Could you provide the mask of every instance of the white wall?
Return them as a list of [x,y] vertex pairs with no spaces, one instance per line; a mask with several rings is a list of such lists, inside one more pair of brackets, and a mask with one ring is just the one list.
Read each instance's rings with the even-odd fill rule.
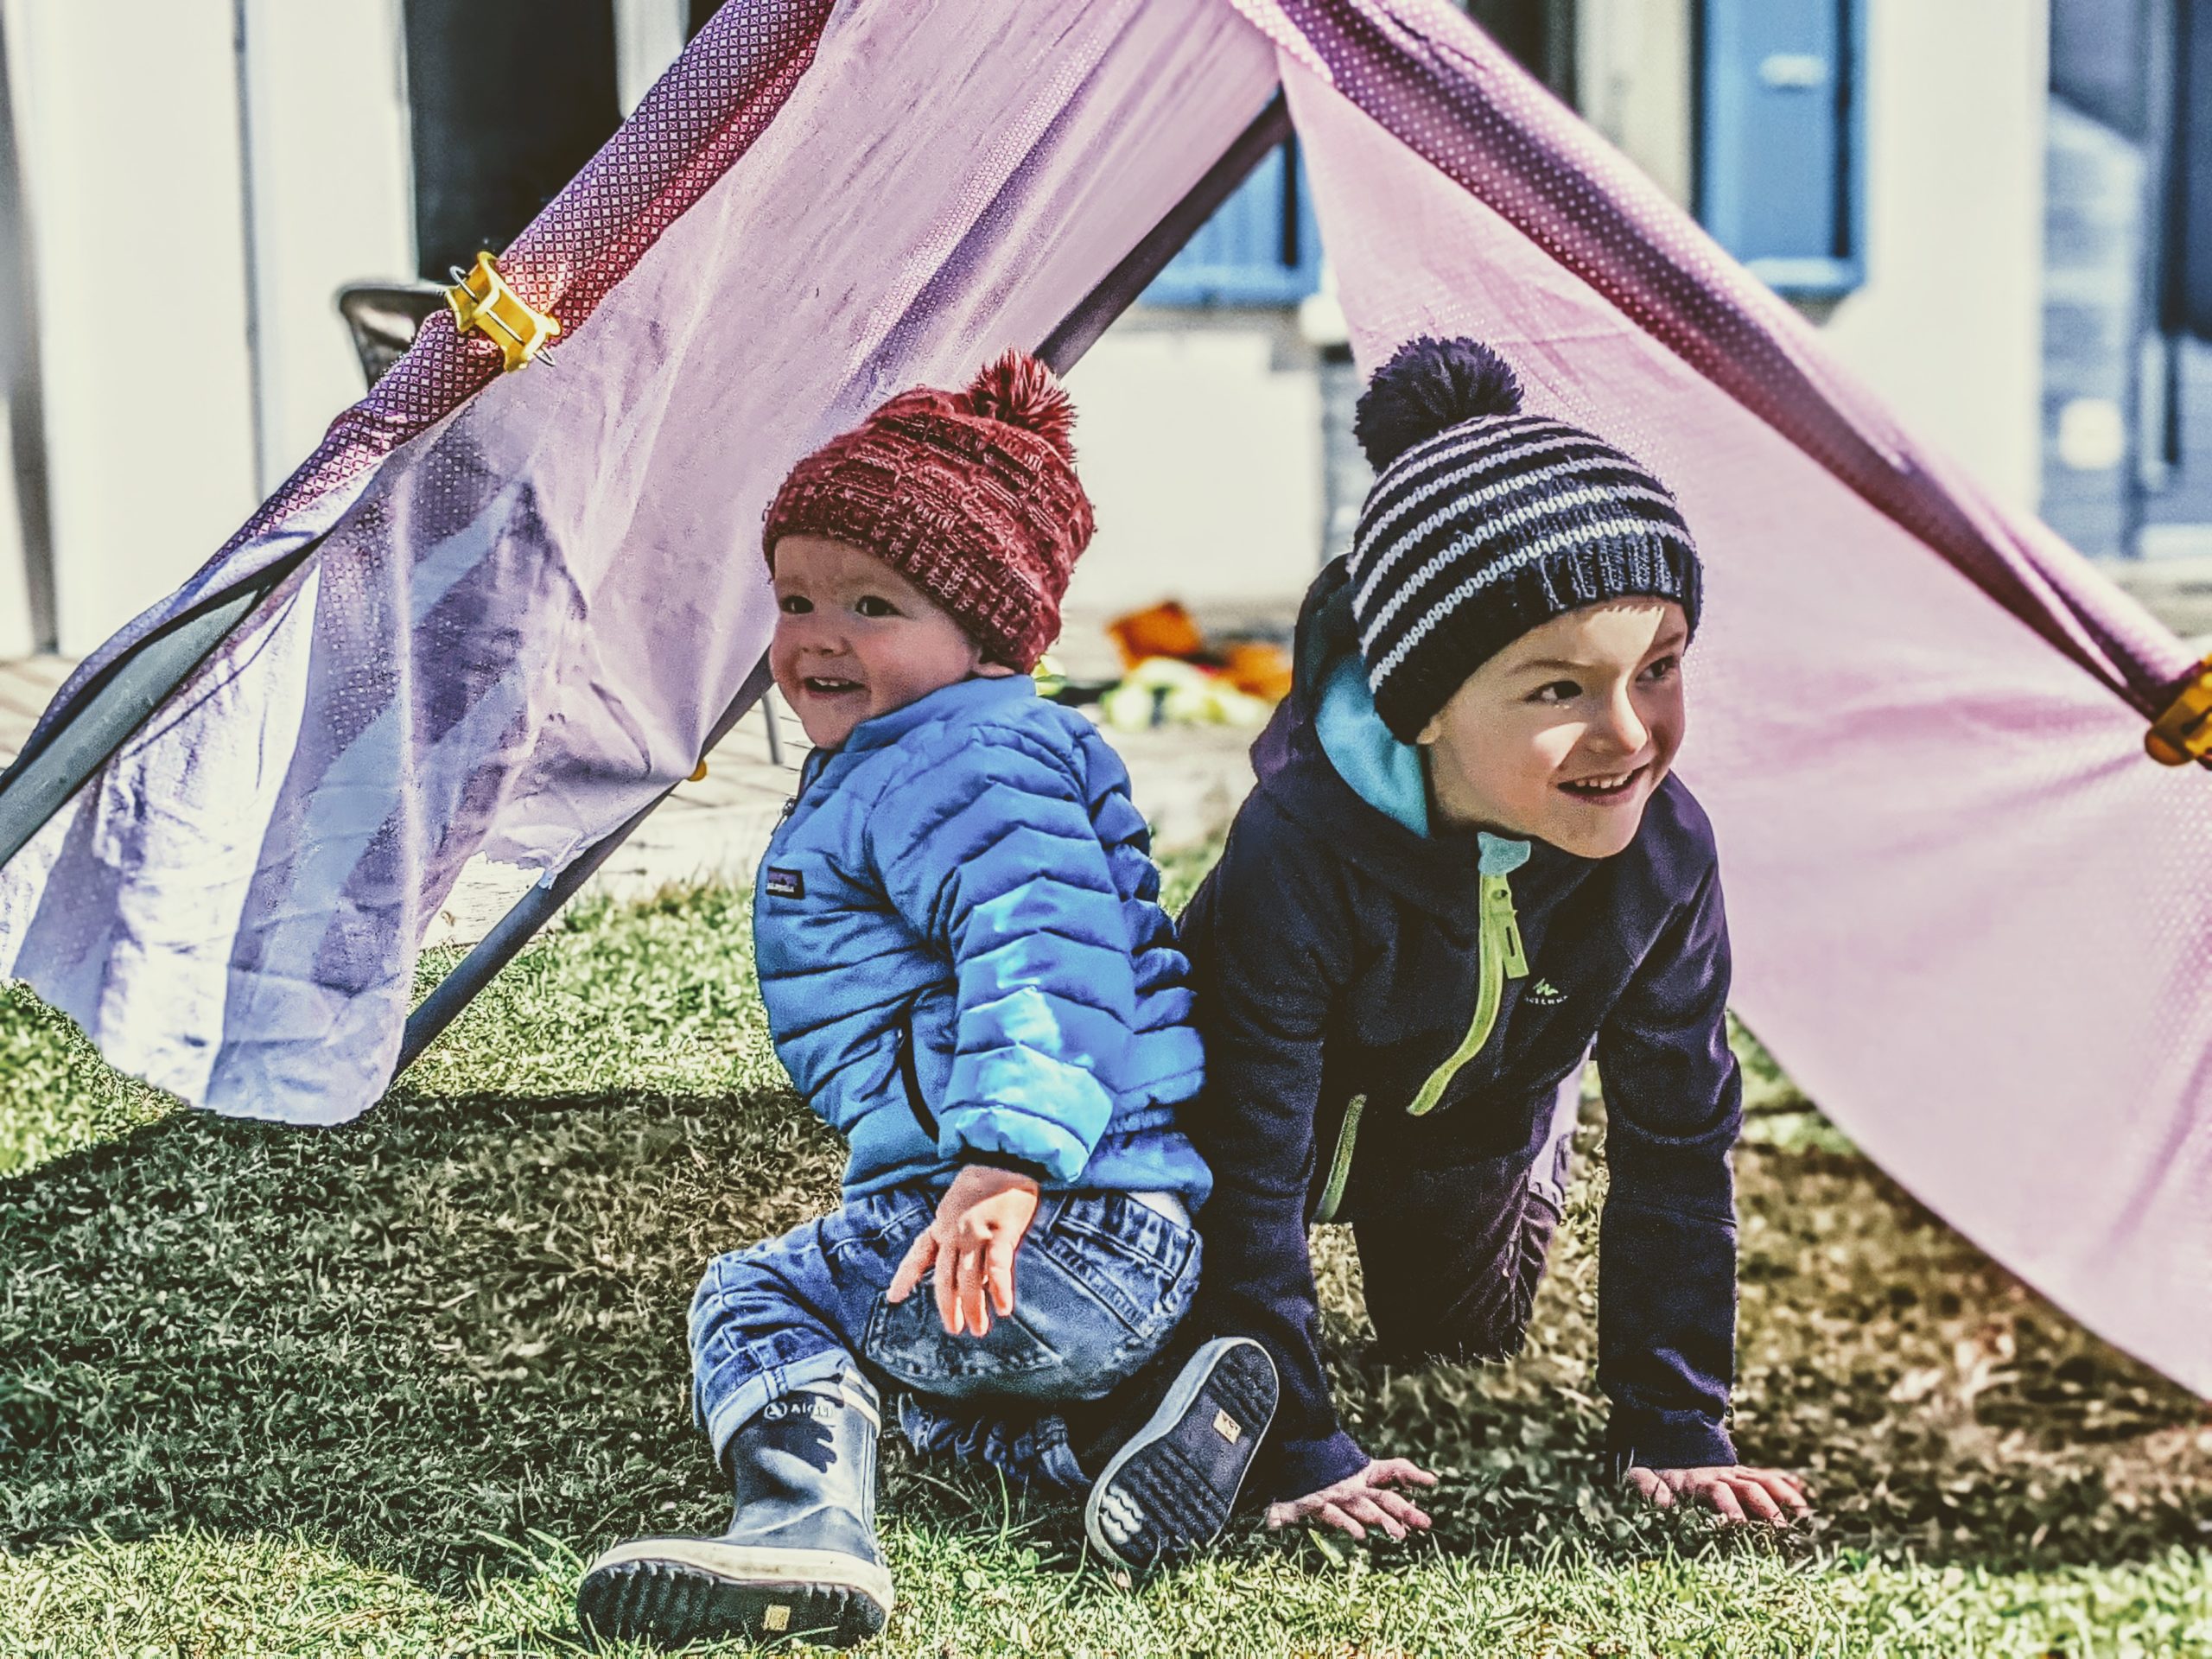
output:
[[2042,289],[2049,19],[2043,0],[1871,0],[1868,84],[1868,283],[1839,307],[1824,331],[1837,355],[1897,409],[1912,430],[1959,459],[2007,505],[2033,513],[2039,499]]
[[1134,319],[1106,334],[1072,369],[1067,381],[1079,414],[1075,435],[1080,474],[1096,507],[1098,530],[1092,549],[1077,567],[1065,608],[1089,620],[1174,597],[1195,605],[1294,603],[1317,569],[1323,504],[1321,406],[1319,379],[1311,366],[1275,366],[1277,330],[1216,323],[1198,314],[1186,328],[1170,315],[1154,327]]
[[[2044,122],[2049,22],[2046,0],[1867,0],[1867,281],[1825,319],[1826,340],[1840,360],[1891,404],[1913,432],[1955,456],[2010,505],[2033,512],[2038,499]],[[1588,118],[1678,201],[1691,200],[1693,164],[1691,0],[1580,0],[1580,103]]]
[[[205,562],[361,391],[360,373],[332,299],[344,281],[412,276],[411,206],[397,0],[0,0],[21,157],[38,325],[60,647],[85,653]],[[0,650],[24,644],[0,616]]]
[[38,309],[59,632],[63,650],[83,653],[204,561],[254,503],[238,100],[232,0],[6,1],[4,10]]
[[24,533],[23,507],[13,467],[7,463],[13,452],[15,416],[12,403],[0,398],[0,662],[30,655],[41,643],[33,600],[30,560],[33,556]]
[[1577,14],[1577,107],[1590,123],[1640,166],[1670,198],[1686,207],[1692,200],[1694,142],[1693,125],[1693,0],[1580,0]]
[[33,467],[19,480],[16,465],[16,428],[34,426],[38,420],[36,325],[28,278],[27,228],[18,191],[21,170],[15,147],[16,120],[12,93],[0,86],[0,660],[25,656],[43,644],[51,627],[50,595],[46,590],[47,558],[42,518],[43,467]]
[[364,386],[359,363],[334,305],[335,289],[350,281],[409,279],[414,276],[410,156],[399,0],[243,0],[251,139],[256,381],[260,398],[261,446],[256,495],[267,495],[310,453],[333,416],[360,397]]

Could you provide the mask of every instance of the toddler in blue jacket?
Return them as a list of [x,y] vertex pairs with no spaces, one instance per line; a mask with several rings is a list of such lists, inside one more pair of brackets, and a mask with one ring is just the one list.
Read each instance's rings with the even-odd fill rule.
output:
[[636,1539],[600,1556],[578,1592],[587,1629],[672,1644],[729,1636],[852,1643],[882,1628],[893,1597],[874,1532],[874,1462],[882,1390],[898,1393],[901,1427],[919,1449],[983,1459],[1020,1482],[1088,1492],[1086,1532],[1109,1559],[1141,1567],[1211,1541],[1225,1520],[1275,1403],[1276,1374],[1263,1348],[1243,1338],[1199,1346],[1145,1426],[1089,1471],[1070,1443],[1064,1409],[1105,1396],[1159,1353],[1194,1299],[1201,1249],[1192,1219],[1212,1183],[1177,1116],[1204,1071],[1189,988],[1123,766],[1084,718],[1040,697],[1028,672],[1058,627],[1058,605],[1093,521],[1072,465],[1068,398],[1041,363],[1010,352],[962,393],[912,390],[798,464],[769,509],[764,538],[779,613],[769,656],[775,680],[816,746],[756,883],[753,929],[760,980],[776,1048],[801,1093],[851,1147],[840,1210],[710,1265],[690,1311],[696,1403],[737,1503],[723,1536]]

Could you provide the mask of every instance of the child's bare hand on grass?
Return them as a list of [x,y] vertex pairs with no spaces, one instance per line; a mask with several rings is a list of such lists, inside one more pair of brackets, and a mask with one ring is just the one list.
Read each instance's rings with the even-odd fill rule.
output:
[[1638,1466],[1629,1469],[1627,1479],[1643,1497],[1658,1508],[1670,1508],[1685,1497],[1710,1509],[1732,1523],[1746,1523],[1756,1519],[1780,1528],[1811,1512],[1810,1498],[1802,1477],[1789,1471],[1732,1465],[1657,1470]]
[[1428,1529],[1431,1519],[1408,1497],[1389,1489],[1395,1484],[1427,1488],[1437,1484],[1437,1477],[1403,1459],[1371,1460],[1363,1469],[1338,1483],[1300,1498],[1271,1503],[1265,1513],[1266,1526],[1272,1530],[1306,1521],[1344,1530],[1357,1541],[1365,1539],[1367,1527],[1380,1527],[1393,1541],[1402,1541],[1410,1529]]
[[964,1330],[980,1338],[990,1330],[992,1308],[1002,1318],[1011,1314],[1015,1306],[1014,1260],[1039,1202],[1040,1188],[1035,1179],[1016,1172],[984,1165],[969,1165],[961,1170],[941,1200],[931,1225],[913,1242],[888,1287],[886,1299],[893,1304],[902,1302],[935,1264],[935,1300],[946,1332],[958,1337]]

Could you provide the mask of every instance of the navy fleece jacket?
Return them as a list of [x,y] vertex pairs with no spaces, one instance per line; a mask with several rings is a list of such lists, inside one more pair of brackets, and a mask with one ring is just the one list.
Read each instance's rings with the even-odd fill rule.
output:
[[1725,1422],[1732,1373],[1736,1282],[1732,1149],[1740,1124],[1740,1079],[1725,1036],[1731,961],[1712,830],[1686,786],[1672,777],[1654,794],[1636,840],[1618,856],[1591,861],[1536,842],[1510,878],[1529,973],[1510,982],[1491,1038],[1423,1117],[1403,1109],[1467,1033],[1479,976],[1478,837],[1429,828],[1418,754],[1391,739],[1363,696],[1339,563],[1316,582],[1300,625],[1297,686],[1253,750],[1260,782],[1182,923],[1207,1051],[1206,1089],[1184,1122],[1217,1179],[1200,1218],[1207,1262],[1193,1329],[1260,1339],[1280,1367],[1284,1396],[1256,1483],[1275,1499],[1317,1491],[1363,1467],[1368,1456],[1337,1423],[1321,1357],[1307,1236],[1350,1097],[1368,1097],[1338,1220],[1388,1206],[1398,1173],[1535,1154],[1560,1085],[1594,1047],[1605,1087],[1611,1183],[1600,1226],[1599,1382],[1612,1403],[1609,1436],[1615,1456],[1658,1468],[1733,1463]]

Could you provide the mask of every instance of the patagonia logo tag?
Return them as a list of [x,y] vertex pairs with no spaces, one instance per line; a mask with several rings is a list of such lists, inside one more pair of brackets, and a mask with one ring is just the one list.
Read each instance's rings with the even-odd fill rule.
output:
[[1526,1000],[1533,1005],[1541,1007],[1555,1007],[1567,1001],[1567,995],[1547,979],[1540,977],[1528,992]]
[[797,869],[770,867],[766,873],[766,891],[770,897],[779,899],[802,899],[806,895],[803,873]]

